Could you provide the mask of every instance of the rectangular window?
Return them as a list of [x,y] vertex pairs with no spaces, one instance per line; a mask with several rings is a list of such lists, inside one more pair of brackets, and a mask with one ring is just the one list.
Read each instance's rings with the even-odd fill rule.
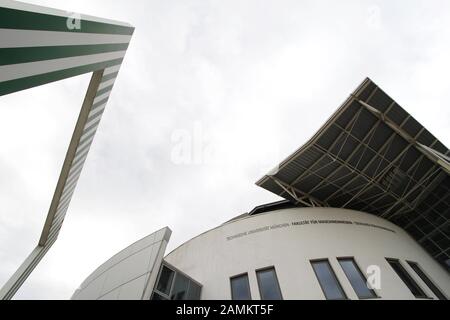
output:
[[175,279],[173,287],[170,298],[172,300],[186,300],[187,298],[187,294],[189,286],[189,279],[179,273],[177,273]]
[[310,261],[315,273],[321,287],[324,293],[327,300],[332,300],[347,299],[346,295],[341,286],[328,260],[324,259],[325,260],[314,260]]
[[232,300],[251,300],[251,296],[249,283],[248,274],[246,273],[241,275],[230,278],[231,288]]
[[268,268],[256,271],[259,289],[262,300],[282,300],[282,297],[280,288],[275,270],[272,266],[271,268]]
[[198,285],[192,281],[190,281],[188,293],[187,300],[200,300],[201,290],[201,286]]
[[414,280],[407,272],[398,260],[394,259],[386,258],[387,261],[401,279],[409,289],[413,295],[417,298],[428,298],[421,288],[419,286]]
[[201,295],[201,284],[196,282],[188,276],[173,268],[165,265],[162,265],[159,273],[157,282],[154,288],[154,291],[151,298],[153,300],[199,300]]
[[169,294],[174,276],[174,271],[173,271],[165,266],[163,266],[161,270],[161,271],[158,283],[156,289],[160,292],[169,295]]
[[446,296],[444,295],[434,283],[424,272],[420,266],[415,262],[407,261],[407,262],[410,266],[422,280],[438,298],[438,299],[443,300],[447,300]]
[[377,296],[374,291],[374,290],[368,287],[366,278],[363,274],[353,258],[337,258],[345,274],[353,288],[359,299],[376,298]]

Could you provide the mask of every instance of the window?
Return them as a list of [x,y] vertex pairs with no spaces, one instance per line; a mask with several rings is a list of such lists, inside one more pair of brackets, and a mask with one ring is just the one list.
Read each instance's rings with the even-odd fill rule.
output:
[[187,299],[187,294],[189,286],[189,279],[179,273],[177,273],[172,291],[170,297],[171,300],[183,300]]
[[232,300],[251,300],[251,296],[249,282],[247,273],[241,275],[233,277],[230,279]]
[[444,295],[434,283],[424,272],[419,265],[415,262],[407,261],[407,262],[410,266],[422,280],[438,298],[438,299],[443,300],[447,300],[446,296]]
[[175,271],[165,265],[162,265],[157,283],[156,285],[151,300],[199,300],[201,293],[201,286],[190,278],[179,271]]
[[399,260],[387,258],[386,260],[409,289],[413,295],[417,298],[427,298],[426,294],[423,291],[410,275],[407,272],[404,268],[399,261]]
[[327,300],[334,300],[345,299],[347,298],[338,280],[335,275],[333,270],[327,259],[323,260],[315,260],[311,261],[311,264],[321,287]]
[[367,284],[367,280],[363,274],[353,258],[337,258],[345,274],[353,288],[359,299],[376,298],[377,296],[373,289],[369,288]]
[[174,271],[173,271],[165,266],[163,266],[161,272],[161,273],[157,287],[158,291],[167,295],[169,295],[170,290],[172,285],[172,281],[174,277]]
[[272,267],[256,271],[259,289],[262,300],[282,300],[281,290],[280,289],[275,269]]
[[190,281],[188,293],[187,300],[200,300],[201,290],[201,286],[197,284],[192,281]]

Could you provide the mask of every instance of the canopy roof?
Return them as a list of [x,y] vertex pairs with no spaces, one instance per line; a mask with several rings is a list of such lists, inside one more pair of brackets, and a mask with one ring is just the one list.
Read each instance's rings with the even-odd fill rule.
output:
[[[87,73],[92,73],[91,79],[73,133],[38,244],[28,257],[0,290],[0,299],[11,299],[15,293],[57,239],[102,116],[122,63],[134,30],[132,26],[126,23],[7,0],[0,0],[0,97],[4,95]],[[57,101],[60,105],[64,108],[64,101]]]
[[450,250],[450,227],[449,223],[450,199],[450,151],[426,129],[374,83],[367,78],[308,142],[282,162],[273,170],[257,182],[258,185],[298,205],[339,207],[363,211],[388,219],[407,231],[435,258],[448,267]]

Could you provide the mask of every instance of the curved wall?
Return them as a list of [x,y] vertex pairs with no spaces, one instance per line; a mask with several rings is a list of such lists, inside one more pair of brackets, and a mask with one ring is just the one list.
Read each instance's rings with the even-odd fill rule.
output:
[[353,257],[363,273],[369,265],[375,265],[380,268],[381,288],[375,291],[380,298],[389,299],[414,299],[413,295],[387,262],[385,258],[397,258],[429,297],[436,297],[407,264],[406,260],[417,262],[426,273],[447,297],[450,296],[450,278],[448,273],[433,259],[404,231],[390,222],[372,215],[352,210],[331,208],[293,208],[269,212],[232,221],[195,237],[174,250],[165,257],[166,261],[203,284],[201,299],[231,299],[230,277],[248,272],[252,299],[260,299],[255,270],[271,266],[275,268],[282,294],[284,299],[324,299],[324,295],[309,260],[328,258],[331,265],[348,298],[358,299],[338,262],[336,257]]
[[155,232],[136,242],[119,252],[100,266],[90,275],[86,279],[75,292],[72,297],[73,300],[94,300],[98,299],[115,300],[125,300],[130,299],[134,300],[149,299],[152,292],[165,250],[171,234],[171,230],[166,227]]

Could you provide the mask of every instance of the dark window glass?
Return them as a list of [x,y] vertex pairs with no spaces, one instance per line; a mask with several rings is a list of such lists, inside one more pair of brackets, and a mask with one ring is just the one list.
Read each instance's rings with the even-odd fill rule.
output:
[[263,300],[281,300],[282,298],[280,289],[275,270],[273,267],[269,269],[261,270],[256,272],[261,298]]
[[322,260],[318,261],[311,261],[312,266],[317,277],[320,285],[325,295],[326,299],[331,300],[346,299],[346,296],[332,269],[330,264],[329,264],[328,260]]
[[189,284],[189,279],[179,273],[177,273],[175,279],[175,280],[171,294],[170,299],[173,300],[185,300],[187,299],[187,295]]
[[188,293],[187,299],[190,300],[200,300],[201,287],[195,283],[191,281],[190,281]]
[[360,299],[373,298],[377,297],[373,289],[370,289],[367,285],[367,281],[363,274],[357,265],[353,258],[340,258],[338,260],[342,268],[353,288],[355,292]]
[[408,261],[408,263],[411,267],[417,274],[422,280],[438,298],[438,299],[443,300],[447,300],[446,296],[441,292],[430,278],[425,274],[421,268],[417,263]]
[[250,291],[248,276],[249,275],[245,274],[243,275],[237,276],[230,279],[231,283],[231,286],[232,300],[251,300],[251,296]]
[[157,290],[163,293],[168,295],[169,294],[174,276],[174,271],[171,270],[165,266],[163,266],[157,287]]
[[427,298],[426,294],[423,291],[410,275],[407,272],[398,260],[392,259],[386,259],[391,266],[397,274],[406,285],[414,296],[418,298]]

